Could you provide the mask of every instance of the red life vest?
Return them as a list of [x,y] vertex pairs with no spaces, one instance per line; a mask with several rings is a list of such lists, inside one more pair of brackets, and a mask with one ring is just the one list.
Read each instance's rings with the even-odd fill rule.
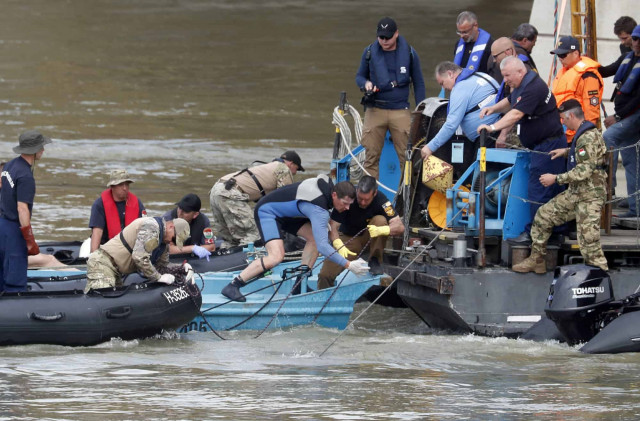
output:
[[[122,228],[116,204],[111,193],[111,189],[106,189],[101,195],[105,212],[105,216],[109,240],[118,234],[119,234]],[[140,212],[138,199],[134,194],[129,192],[127,196],[125,210],[125,227],[138,218]]]

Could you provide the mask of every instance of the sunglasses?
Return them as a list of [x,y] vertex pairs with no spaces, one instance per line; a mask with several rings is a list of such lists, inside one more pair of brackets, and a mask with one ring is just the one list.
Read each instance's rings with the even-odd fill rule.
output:
[[502,54],[507,52],[510,48],[506,50],[504,50],[502,51],[494,55],[493,54],[493,59],[496,60],[497,60],[498,57]]
[[632,36],[631,39],[632,37],[632,41],[639,41],[640,39],[640,37],[636,36]]
[[392,38],[393,37],[379,36],[378,37],[378,38],[384,40],[388,40]]
[[557,54],[557,57],[560,59],[565,59],[567,57],[568,53],[563,53],[565,54]]

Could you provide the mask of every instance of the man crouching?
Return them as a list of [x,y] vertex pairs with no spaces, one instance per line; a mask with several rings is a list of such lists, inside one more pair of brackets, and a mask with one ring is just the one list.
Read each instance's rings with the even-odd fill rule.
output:
[[[167,273],[162,274],[158,271],[166,272],[181,265],[169,264],[169,243],[173,240],[178,248],[182,248],[184,241],[190,237],[190,226],[184,219],[178,218],[165,222],[161,218],[143,217],[135,220],[122,231],[106,243],[102,245],[89,256],[87,263],[87,285],[84,293],[94,289],[122,286],[122,276],[137,272],[147,280],[171,284],[175,281],[174,275]],[[184,263],[185,271],[191,269],[189,263]]]

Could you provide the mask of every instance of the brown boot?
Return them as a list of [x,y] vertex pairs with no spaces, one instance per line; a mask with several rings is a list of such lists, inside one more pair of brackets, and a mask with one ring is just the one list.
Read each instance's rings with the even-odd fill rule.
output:
[[542,274],[546,273],[546,262],[544,256],[538,253],[532,252],[530,256],[518,264],[512,266],[512,270],[515,272],[522,273],[534,272],[538,274]]

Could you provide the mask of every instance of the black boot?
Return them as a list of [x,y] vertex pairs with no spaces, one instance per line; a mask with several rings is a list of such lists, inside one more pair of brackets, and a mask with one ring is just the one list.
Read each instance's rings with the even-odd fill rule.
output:
[[377,257],[371,257],[368,262],[370,274],[375,275],[382,275],[383,271]]
[[246,297],[240,292],[240,288],[247,284],[241,279],[239,275],[238,275],[227,285],[222,289],[221,294],[233,301],[244,302],[246,301]]

